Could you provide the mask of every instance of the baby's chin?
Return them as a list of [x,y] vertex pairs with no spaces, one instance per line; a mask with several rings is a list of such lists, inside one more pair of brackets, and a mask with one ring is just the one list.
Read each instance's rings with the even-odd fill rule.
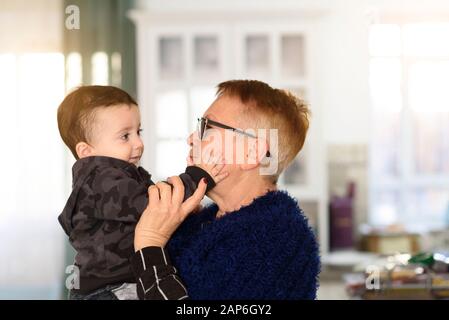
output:
[[129,160],[128,162],[136,166],[137,168],[140,164],[140,159],[138,160]]
[[128,162],[133,164],[137,166],[139,166],[140,162],[141,156],[135,156],[137,157],[133,157],[129,158]]

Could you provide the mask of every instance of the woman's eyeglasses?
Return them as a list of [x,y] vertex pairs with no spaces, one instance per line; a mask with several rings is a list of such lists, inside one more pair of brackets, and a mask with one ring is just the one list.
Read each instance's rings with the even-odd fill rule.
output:
[[239,129],[234,128],[224,124],[203,117],[198,119],[197,132],[198,130],[199,137],[201,141],[205,135],[205,131],[212,126],[222,128],[227,130],[231,130],[238,133],[249,136],[249,137],[256,138],[256,136]]
[[[207,129],[213,126],[225,129],[227,130],[231,130],[240,134],[242,134],[253,138],[257,138],[255,135],[251,134],[239,129],[211,120],[207,118],[201,117],[203,118],[198,118],[197,128],[198,136],[199,134],[199,139],[202,140],[204,136]],[[266,156],[268,157],[270,156],[270,152],[268,150]]]

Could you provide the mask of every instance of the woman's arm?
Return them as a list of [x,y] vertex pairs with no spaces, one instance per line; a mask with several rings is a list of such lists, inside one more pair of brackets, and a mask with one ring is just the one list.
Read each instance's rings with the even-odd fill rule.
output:
[[149,188],[149,204],[143,213],[136,227],[134,241],[135,253],[131,258],[131,265],[136,278],[139,298],[147,300],[159,299],[170,300],[188,299],[187,291],[180,279],[175,268],[171,264],[170,259],[164,247],[173,233],[186,217],[192,211],[198,206],[206,191],[207,185],[206,181],[202,180],[194,194],[183,203],[184,187],[179,177],[172,177],[167,181],[173,185],[173,192],[171,186],[166,183],[160,182]]
[[137,285],[137,292],[140,300],[182,300],[188,298],[187,291],[177,273],[177,271],[172,265],[167,252],[163,247],[150,246],[137,251],[131,258],[131,263],[132,269],[136,277]]

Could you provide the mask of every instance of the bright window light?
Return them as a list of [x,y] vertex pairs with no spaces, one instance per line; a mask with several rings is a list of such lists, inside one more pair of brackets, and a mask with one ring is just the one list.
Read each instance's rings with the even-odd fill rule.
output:
[[159,93],[156,98],[156,133],[159,138],[176,138],[185,139],[188,133],[187,110],[187,96],[184,90],[172,90]]
[[370,64],[370,82],[372,102],[373,106],[376,111],[399,112],[402,107],[401,84],[401,60],[394,58],[372,58]]
[[370,208],[370,221],[377,224],[401,223],[409,227],[413,224],[419,224],[425,228],[441,228],[448,224],[449,220],[444,218],[449,208],[449,150],[449,64],[449,23],[421,23],[400,25],[373,25],[370,30],[370,84],[373,112],[370,172],[372,190]]
[[[65,182],[64,147],[58,132],[56,117],[57,109],[63,98],[65,90],[64,81],[64,57],[62,53],[28,53],[24,54],[0,54],[0,86],[2,90],[2,106],[0,110],[0,129],[3,137],[2,146],[6,153],[0,159],[2,183],[0,187],[1,198],[0,207],[0,243],[6,244],[0,246],[0,254],[3,262],[0,268],[0,299],[5,292],[9,298],[17,294],[23,294],[22,298],[55,298],[59,296],[60,284],[63,268],[63,248],[64,244],[61,230],[57,223],[56,217],[63,207],[65,200]],[[23,248],[33,248],[26,256],[16,254]]]
[[408,24],[403,27],[404,45],[404,54],[410,56],[419,56],[440,57],[449,56],[449,23],[422,23],[420,24]]
[[99,85],[108,85],[109,81],[108,55],[104,52],[97,52],[93,54],[92,59],[92,84]]
[[401,45],[400,28],[398,25],[388,24],[379,24],[371,27],[370,31],[369,42],[370,54],[373,56],[399,56],[401,53]]
[[66,85],[67,91],[69,91],[75,87],[81,85],[82,81],[82,58],[79,52],[72,52],[72,53],[68,54],[66,62]]
[[421,112],[449,112],[449,107],[448,103],[449,99],[449,60],[447,61],[424,61],[411,65],[409,72],[409,88],[410,106],[414,111]]

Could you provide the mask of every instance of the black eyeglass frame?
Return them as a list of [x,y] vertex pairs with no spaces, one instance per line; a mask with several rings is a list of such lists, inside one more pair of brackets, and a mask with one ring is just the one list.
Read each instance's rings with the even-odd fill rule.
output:
[[[221,128],[242,134],[253,138],[257,138],[257,136],[239,129],[211,120],[207,118],[203,117],[197,119],[198,121],[198,130],[199,139],[202,140],[204,136],[207,126],[213,126]],[[270,153],[268,150],[265,156],[270,157]]]
[[213,126],[233,131],[253,138],[257,138],[255,135],[248,133],[244,131],[224,124],[202,117],[203,118],[198,118],[198,134],[201,141],[204,136],[204,134],[206,130],[207,126]]

